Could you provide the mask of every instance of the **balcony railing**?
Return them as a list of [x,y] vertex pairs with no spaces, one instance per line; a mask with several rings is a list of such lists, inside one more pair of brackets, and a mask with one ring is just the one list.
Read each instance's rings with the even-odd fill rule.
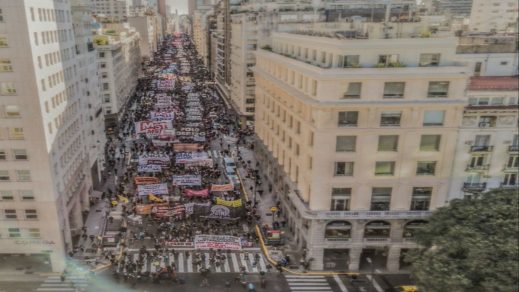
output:
[[340,218],[341,219],[396,219],[424,218],[431,215],[433,211],[323,211],[313,211],[307,210],[305,213],[305,218],[310,219],[317,219],[332,220]]
[[500,186],[502,187],[500,188],[511,189],[519,188],[519,183],[515,184],[506,183],[502,182]]
[[511,165],[505,164],[503,168],[503,171],[506,172],[514,172],[514,173],[518,171],[519,169],[519,167],[516,165]]
[[468,192],[481,192],[485,190],[486,188],[486,183],[464,183],[463,186],[463,191]]
[[325,238],[326,241],[335,241],[333,242],[337,241],[344,242],[349,241],[352,239],[349,237],[328,237],[330,238]]
[[363,239],[365,240],[363,241],[368,242],[387,242],[391,239],[388,237],[368,237]]
[[493,146],[483,145],[474,145],[476,146],[471,146],[470,151],[471,152],[491,152],[493,150]]
[[467,165],[466,170],[467,171],[485,171],[489,169],[489,164],[484,164],[486,165]]
[[512,145],[508,147],[508,151],[511,152],[519,152],[519,145]]

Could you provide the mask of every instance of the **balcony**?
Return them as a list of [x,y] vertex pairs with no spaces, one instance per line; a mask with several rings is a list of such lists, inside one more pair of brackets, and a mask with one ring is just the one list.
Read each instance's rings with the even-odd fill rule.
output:
[[519,166],[515,165],[506,164],[503,166],[503,170],[504,172],[508,172],[517,173],[519,170]]
[[519,183],[515,184],[507,183],[502,182],[500,185],[501,188],[508,189],[518,189],[519,187]]
[[327,241],[330,242],[347,242],[351,240],[351,238],[349,237],[329,237],[324,239]]
[[476,146],[471,146],[470,151],[471,152],[491,152],[493,150],[493,146],[485,145],[474,145]]
[[465,170],[468,171],[486,171],[488,170],[490,165],[489,164],[481,165],[472,165],[468,164]]
[[314,219],[333,220],[342,219],[346,220],[351,219],[367,219],[371,220],[378,219],[416,219],[428,217],[432,214],[432,211],[366,211],[362,210],[356,211],[314,211],[306,210],[303,218],[310,219]]
[[486,183],[471,183],[467,182],[463,184],[463,189],[461,189],[465,192],[475,193],[482,192],[486,189]]
[[364,237],[364,242],[389,242],[390,240],[390,238],[388,237],[366,237],[365,239]]
[[512,145],[508,147],[508,151],[511,152],[519,152],[519,145]]

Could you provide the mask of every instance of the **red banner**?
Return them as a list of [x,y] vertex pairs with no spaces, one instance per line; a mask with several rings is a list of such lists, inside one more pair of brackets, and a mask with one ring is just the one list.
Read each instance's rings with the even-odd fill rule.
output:
[[208,197],[209,193],[209,189],[197,190],[186,189],[184,192],[186,196],[191,197],[204,197],[202,198]]
[[135,177],[134,180],[135,180],[135,184],[138,185],[152,184],[156,184],[160,182],[158,178],[152,177]]
[[192,151],[203,150],[203,146],[199,144],[190,144],[186,143],[182,144],[174,144],[173,147],[175,152],[188,152]]
[[211,192],[222,191],[232,191],[234,189],[234,185],[232,184],[225,184],[223,185],[212,185],[211,188]]

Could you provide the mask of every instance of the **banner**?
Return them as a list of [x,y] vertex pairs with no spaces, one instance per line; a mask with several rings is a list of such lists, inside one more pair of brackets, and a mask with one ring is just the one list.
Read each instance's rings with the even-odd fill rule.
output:
[[168,248],[188,247],[191,248],[194,246],[193,242],[188,241],[184,242],[178,241],[165,241],[165,246]]
[[158,178],[152,177],[135,177],[134,180],[135,180],[135,184],[137,185],[152,184],[156,184],[160,182]]
[[159,184],[138,185],[137,189],[139,196],[143,196],[151,194],[158,195],[165,195],[169,194],[167,185],[166,183],[162,183],[160,184]]
[[197,190],[186,189],[184,192],[185,196],[190,197],[200,197],[204,198],[208,197],[209,193],[209,189]]
[[201,176],[199,175],[181,175],[175,176],[176,175],[172,176],[172,181],[173,185],[182,186],[200,186],[201,184]]
[[198,161],[207,160],[209,159],[207,152],[180,152],[175,155],[176,163],[186,163]]
[[139,165],[137,171],[140,172],[160,172],[161,170],[161,166],[159,165]]
[[158,204],[153,207],[151,213],[157,217],[163,217],[182,216],[185,212],[185,208],[183,204],[172,206],[166,203],[162,204]]
[[[198,210],[207,208],[211,206],[211,202],[209,201],[205,203],[188,203],[184,204],[185,210],[185,214],[187,215],[191,215],[195,213],[195,208],[198,209]],[[203,212],[206,213],[206,211]]]
[[139,204],[137,205],[136,206],[136,213],[139,215],[147,215],[151,214],[152,209],[153,205],[149,204]]
[[167,154],[163,153],[147,153],[140,155],[138,159],[138,164],[141,165],[153,165],[164,166],[169,165],[170,161],[170,157]]
[[157,112],[154,111],[150,112],[150,119],[154,121],[167,120],[173,120],[174,118],[174,113],[172,112]]
[[160,198],[155,196],[156,195],[150,194],[148,196],[148,200],[159,203],[161,203],[164,201]]
[[237,250],[241,250],[241,241],[240,237],[231,236],[223,235],[195,235],[194,244],[196,249],[208,250],[209,249]]
[[156,133],[157,135],[160,134],[161,130],[164,129],[171,129],[173,128],[171,120],[164,120],[160,121],[143,121],[135,122],[135,132],[138,134],[146,133],[148,134],[152,134]]
[[174,151],[177,152],[187,152],[192,151],[203,150],[203,145],[197,144],[189,144],[183,143],[181,144],[174,144],[173,147]]
[[230,191],[234,190],[234,185],[232,184],[215,185],[213,185],[215,184],[211,185],[211,192],[222,191]]
[[216,204],[230,207],[241,207],[242,205],[242,201],[241,199],[229,201],[221,199],[222,198],[217,198],[216,200]]

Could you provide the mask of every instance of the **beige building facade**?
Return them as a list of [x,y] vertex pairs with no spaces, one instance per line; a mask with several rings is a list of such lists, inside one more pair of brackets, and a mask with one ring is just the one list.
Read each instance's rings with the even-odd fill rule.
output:
[[365,268],[367,258],[381,259],[389,271],[399,271],[401,256],[410,249],[418,247],[412,240],[413,229],[419,227],[433,210],[446,203],[459,126],[465,102],[465,88],[468,76],[468,68],[456,62],[455,51],[457,42],[456,38],[374,38],[340,39],[336,37],[321,37],[291,33],[273,33],[271,50],[258,50],[256,54],[256,101],[255,130],[259,138],[258,156],[272,181],[274,192],[279,194],[285,218],[298,246],[308,248],[313,269],[355,270]]

